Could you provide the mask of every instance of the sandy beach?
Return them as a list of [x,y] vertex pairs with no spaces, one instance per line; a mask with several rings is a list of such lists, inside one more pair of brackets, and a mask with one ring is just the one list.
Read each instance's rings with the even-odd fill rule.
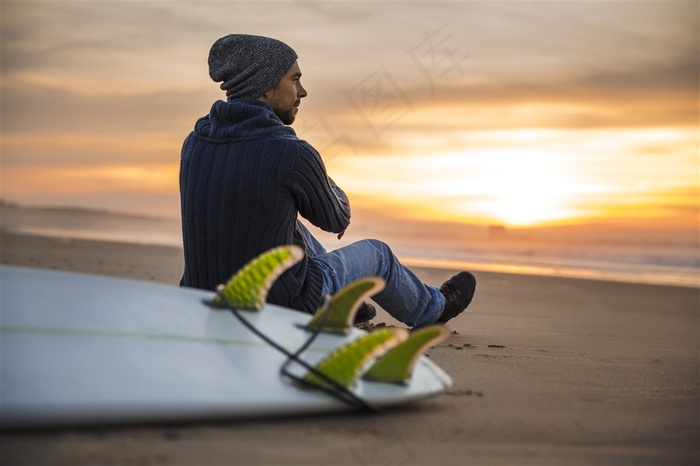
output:
[[[354,414],[229,422],[15,432],[0,433],[1,465],[156,465],[256,465],[260,464],[305,465],[377,464],[386,465],[695,465],[700,464],[699,289],[693,288],[479,272],[477,296],[468,313],[449,323],[454,334],[445,342],[429,350],[428,355],[452,376],[456,384],[444,395],[407,407],[376,414]],[[182,269],[181,250],[175,247],[126,244],[2,233],[2,264],[72,271],[176,284]],[[421,268],[416,270],[427,283],[441,284],[453,271]],[[374,322],[396,323],[381,312]]]

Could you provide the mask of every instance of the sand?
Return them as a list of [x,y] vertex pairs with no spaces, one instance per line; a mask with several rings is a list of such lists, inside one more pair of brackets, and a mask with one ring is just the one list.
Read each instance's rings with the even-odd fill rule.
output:
[[[427,352],[431,358],[450,373],[456,383],[447,394],[406,407],[377,414],[352,414],[230,422],[13,432],[0,433],[0,465],[121,465],[154,464],[214,465],[252,464],[307,465],[363,464],[401,465],[408,464],[443,465],[700,465],[699,289],[693,288],[633,284],[534,276],[477,272],[478,292],[469,312],[448,324],[455,333],[445,342]],[[82,272],[177,284],[183,264],[179,248],[37,237],[3,233],[1,263]],[[421,268],[416,270],[427,283],[439,284],[453,273],[447,270]],[[382,311],[375,321],[396,324]]]

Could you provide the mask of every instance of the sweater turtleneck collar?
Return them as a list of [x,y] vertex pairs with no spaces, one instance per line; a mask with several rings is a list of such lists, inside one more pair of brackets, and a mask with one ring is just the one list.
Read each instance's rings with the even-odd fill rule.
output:
[[213,139],[252,139],[266,137],[296,137],[294,130],[289,126],[285,125],[275,114],[271,107],[267,103],[257,100],[233,100],[231,101],[218,101],[214,103],[208,115],[199,119],[195,126],[195,132],[205,137]]

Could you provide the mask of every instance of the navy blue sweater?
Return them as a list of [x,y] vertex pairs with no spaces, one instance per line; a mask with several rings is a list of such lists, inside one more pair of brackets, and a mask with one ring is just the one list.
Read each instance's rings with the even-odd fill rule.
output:
[[[298,214],[323,230],[338,233],[349,227],[350,209],[346,195],[330,181],[319,153],[305,141],[298,139],[292,128],[283,124],[266,103],[259,101],[235,100],[230,102],[216,101],[208,115],[198,120],[192,133],[186,139],[181,152],[180,186],[185,268],[181,286],[213,290],[256,256],[276,246],[294,244],[306,248],[297,227]],[[275,283],[268,296],[268,302],[313,313],[321,302],[322,284],[321,271],[313,259],[306,256],[301,262],[283,274]]]

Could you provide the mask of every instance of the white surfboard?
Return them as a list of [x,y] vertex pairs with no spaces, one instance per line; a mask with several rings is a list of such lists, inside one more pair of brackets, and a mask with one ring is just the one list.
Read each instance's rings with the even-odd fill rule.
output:
[[[352,407],[321,390],[301,387],[279,373],[287,358],[242,325],[230,311],[206,306],[215,293],[124,279],[4,266],[0,268],[1,287],[1,420],[3,428],[230,419],[263,416],[296,415],[347,410]],[[370,381],[359,378],[350,389],[356,396],[377,407],[397,405],[440,394],[452,384],[450,377],[429,359],[421,355],[416,361],[411,378],[402,384]],[[249,322],[289,351],[296,351],[310,336],[302,327],[310,322],[310,315],[268,304],[258,311],[243,313]],[[367,334],[354,328],[346,335],[321,333],[301,355],[302,360],[314,365],[343,345]],[[305,370],[297,366],[295,370],[303,377]]]

